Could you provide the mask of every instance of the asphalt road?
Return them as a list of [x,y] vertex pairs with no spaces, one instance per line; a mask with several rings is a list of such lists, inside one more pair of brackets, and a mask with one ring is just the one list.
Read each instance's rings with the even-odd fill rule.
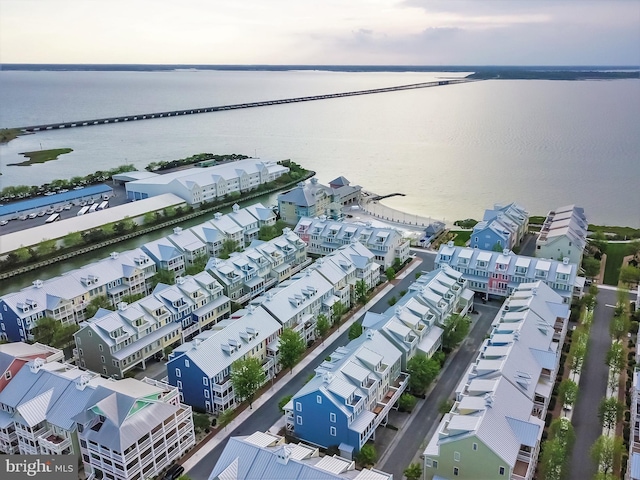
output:
[[609,325],[615,309],[611,307],[617,303],[616,291],[601,289],[598,294],[596,306],[587,349],[587,353],[579,383],[579,392],[572,418],[576,439],[569,465],[570,480],[581,480],[593,478],[597,471],[597,467],[590,459],[589,451],[591,447],[602,433],[602,426],[598,417],[598,407],[601,400],[606,394],[608,375],[608,367],[605,362],[607,352],[612,344],[609,334]]
[[395,479],[404,479],[403,471],[413,460],[424,441],[436,427],[440,420],[441,415],[438,411],[438,406],[442,401],[451,397],[454,390],[470,363],[477,355],[480,347],[502,303],[497,301],[491,301],[486,304],[475,305],[476,314],[471,314],[475,323],[468,337],[461,345],[455,354],[445,365],[437,382],[417,411],[413,412],[411,422],[407,424],[398,439],[386,456],[384,463],[375,467],[385,472],[392,474]]
[[[420,418],[419,423],[416,427],[402,433],[402,437],[382,470],[394,473],[395,478],[402,478],[402,470],[408,465],[420,446],[430,428],[435,425],[438,419],[437,406],[441,399],[447,398],[456,386],[460,377],[470,362],[484,338],[500,304],[491,303],[475,307],[480,313],[474,316],[475,324],[468,339],[463,344],[455,357],[446,367],[440,380],[421,409],[414,416]],[[256,431],[267,431],[281,416],[277,403],[285,396],[294,394],[304,385],[309,374],[331,353],[338,347],[348,343],[348,331],[346,330],[336,341],[327,345],[321,353],[306,369],[296,372],[284,388],[261,406],[238,428],[228,432],[228,436],[250,435]],[[203,480],[207,479],[228,441],[228,437],[187,473],[194,480]],[[387,300],[392,296],[399,297],[399,292],[406,289],[415,279],[415,274],[411,273],[405,278],[399,281],[392,291],[387,294],[368,310],[379,313],[384,311],[389,307]],[[433,269],[434,252],[413,251],[424,263],[415,271],[428,271]],[[388,464],[390,470],[385,470]]]

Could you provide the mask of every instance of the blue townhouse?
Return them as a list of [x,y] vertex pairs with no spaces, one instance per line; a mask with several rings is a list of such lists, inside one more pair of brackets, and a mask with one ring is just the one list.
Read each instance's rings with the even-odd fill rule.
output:
[[308,443],[323,447],[338,446],[342,457],[353,458],[368,441],[375,438],[377,426],[386,424],[389,413],[407,387],[408,374],[401,371],[401,352],[378,330],[367,330],[364,334],[347,345],[337,349],[315,370],[316,375],[294,395],[289,403],[284,407],[287,430],[296,437]]

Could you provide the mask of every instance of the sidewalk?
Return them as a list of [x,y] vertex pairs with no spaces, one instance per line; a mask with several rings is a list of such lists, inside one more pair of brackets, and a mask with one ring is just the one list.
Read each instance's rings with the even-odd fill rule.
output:
[[[246,409],[241,412],[224,428],[214,436],[199,447],[189,457],[183,464],[186,473],[211,452],[216,447],[225,440],[228,435],[238,427],[256,410],[276,394],[292,379],[293,375],[289,374],[284,376],[253,402],[253,409]],[[387,284],[370,299],[367,304],[355,311],[350,318],[340,325],[338,329],[325,339],[324,344],[319,345],[306,355],[294,368],[296,372],[308,366],[324,349],[325,344],[330,344],[337,339],[342,333],[363,316],[365,312],[395,287],[391,284]],[[416,258],[395,278],[402,278],[417,269],[422,262]],[[284,425],[284,415],[268,431],[277,433]]]

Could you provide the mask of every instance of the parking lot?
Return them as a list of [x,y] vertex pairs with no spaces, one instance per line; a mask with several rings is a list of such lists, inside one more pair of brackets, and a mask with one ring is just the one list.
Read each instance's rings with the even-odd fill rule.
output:
[[[91,203],[77,199],[57,208],[50,207],[41,209],[28,215],[16,215],[15,219],[0,221],[0,234],[6,234],[20,231],[45,224],[48,218],[55,213],[59,214],[59,220],[76,217],[82,208],[96,203],[100,204],[101,202],[97,200]],[[105,184],[113,189],[113,196],[109,198],[108,203],[109,208],[127,203],[126,193],[123,185],[109,183]]]

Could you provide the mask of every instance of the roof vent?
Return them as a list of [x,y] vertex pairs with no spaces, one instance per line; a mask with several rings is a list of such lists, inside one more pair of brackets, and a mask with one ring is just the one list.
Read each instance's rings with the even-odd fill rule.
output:
[[33,286],[36,288],[42,288],[43,284],[43,281],[38,279],[33,282]]
[[214,219],[216,219],[216,220],[221,218],[222,216],[223,215],[219,212],[216,212],[214,215]]
[[127,309],[128,305],[128,303],[126,302],[121,302],[119,303],[118,304],[118,310],[121,311],[125,311]]
[[83,374],[76,378],[75,381],[75,386],[77,390],[84,390],[85,388],[88,384],[91,378],[91,376],[87,374]]
[[183,230],[182,228],[178,226],[173,229],[174,234],[179,235],[181,234]]
[[538,289],[537,288],[533,288],[532,291],[532,295],[535,296],[537,295],[538,291]]
[[507,256],[508,255],[510,254],[510,250],[506,248],[504,249],[503,250],[503,255]]
[[369,339],[373,339],[375,331],[376,330],[371,329],[367,329],[366,332],[366,338]]
[[484,397],[485,403],[486,406],[490,408],[493,406],[494,398],[494,397],[491,393],[487,393]]
[[284,444],[276,452],[276,461],[281,464],[286,465],[287,465],[288,462],[291,456],[292,447],[289,445]]
[[38,373],[40,369],[41,369],[45,362],[42,358],[36,358],[30,365],[30,369],[31,373]]
[[196,349],[199,347],[202,342],[203,341],[199,338],[195,338],[193,341],[193,348]]
[[256,307],[253,305],[249,304],[247,307],[247,310],[249,315],[253,314],[254,311]]
[[325,372],[322,377],[323,381],[325,384],[329,384],[333,379],[334,377],[332,373],[330,372]]
[[570,258],[568,257],[564,257],[562,261],[563,265],[568,265],[570,260]]
[[454,242],[452,241],[448,241],[447,244],[448,247],[454,247]]
[[117,259],[119,255],[118,252],[112,252],[111,251],[110,258],[115,260],[116,259]]
[[238,204],[237,203],[232,206],[232,209],[235,214],[236,213],[240,210],[240,208]]
[[176,277],[176,281],[175,279],[177,285],[183,285],[185,282],[185,278],[181,276]]

